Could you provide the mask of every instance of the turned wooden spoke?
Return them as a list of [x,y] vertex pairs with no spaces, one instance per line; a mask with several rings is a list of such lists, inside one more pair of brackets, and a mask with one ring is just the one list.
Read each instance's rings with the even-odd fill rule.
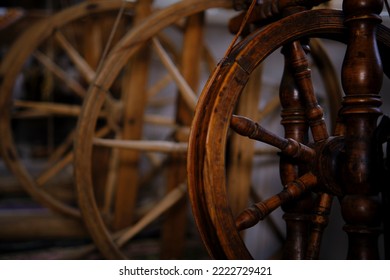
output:
[[69,57],[88,83],[92,82],[93,79],[95,75],[95,72],[86,61],[79,53],[59,30],[58,29],[56,33],[55,31],[55,38],[62,48],[65,50]]
[[306,259],[318,259],[319,255],[321,242],[324,229],[325,229],[328,224],[331,207],[333,196],[326,193],[321,193],[316,208],[314,209],[314,213],[312,217],[312,229],[309,238],[308,247],[306,255]]
[[65,85],[75,92],[78,96],[83,97],[86,95],[86,91],[84,87],[82,85],[72,78],[54,62],[47,56],[41,52],[36,50],[33,55],[39,61],[50,71],[57,77],[65,83]]
[[295,158],[308,162],[312,162],[315,157],[315,151],[311,148],[290,138],[286,139],[278,136],[268,131],[257,123],[245,117],[232,115],[230,126],[233,130],[241,135],[246,136],[252,139],[260,141],[271,145],[280,149],[282,153]]
[[[279,88],[279,97],[282,110],[281,115],[282,118],[281,123],[283,125],[285,138],[291,138],[301,143],[306,143],[308,136],[308,132],[309,128],[307,119],[305,113],[305,107],[304,98],[301,97],[294,74],[294,70],[289,64],[293,54],[283,51],[284,57],[284,67],[283,74]],[[285,213],[283,216],[286,224],[286,234],[284,246],[283,258],[290,259],[300,259],[304,258],[306,247],[308,226],[308,222],[302,222],[302,218],[308,210],[310,212],[310,206],[311,198],[307,195],[295,201],[283,209]],[[303,172],[305,167],[285,156],[281,156],[279,166],[281,180],[283,185],[293,181]],[[289,49],[289,47],[284,47],[283,50]]]
[[162,62],[170,73],[177,84],[178,87],[183,98],[189,107],[190,109],[194,110],[197,102],[197,96],[181,74],[172,61],[169,56],[164,50],[159,41],[155,37],[152,40],[154,47]]
[[286,63],[291,67],[293,76],[294,76],[297,87],[300,93],[304,99],[306,114],[312,132],[313,138],[315,142],[321,141],[329,138],[325,121],[324,122],[323,111],[318,103],[312,82],[311,72],[306,54],[300,42],[296,41],[284,48],[286,59]]
[[311,173],[306,173],[306,174],[295,180],[287,184],[283,190],[279,194],[275,195],[264,201],[255,204],[251,207],[244,210],[236,219],[236,226],[238,230],[243,230],[253,226],[266,217],[273,211],[285,203],[293,200],[298,198],[305,193],[317,185],[317,177]]
[[[269,217],[265,220],[268,224],[272,230],[272,231],[276,236],[281,243],[282,243],[285,241],[285,237],[283,232],[281,231],[276,222],[272,216],[267,216]],[[250,190],[250,195],[253,201],[263,201],[262,197],[255,191],[253,187],[251,187]]]
[[114,148],[118,148],[134,150],[141,151],[150,152],[173,153],[187,153],[187,143],[176,143],[171,141],[153,140],[155,141],[149,140],[120,140],[112,139],[94,138],[93,143],[98,146],[102,146]]

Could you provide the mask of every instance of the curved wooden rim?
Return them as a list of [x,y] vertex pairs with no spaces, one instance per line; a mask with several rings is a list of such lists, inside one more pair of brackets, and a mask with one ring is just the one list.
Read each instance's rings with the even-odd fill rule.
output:
[[[187,166],[188,174],[190,200],[196,223],[209,252],[216,259],[247,259],[252,257],[247,249],[235,227],[235,222],[230,212],[226,191],[225,174],[225,155],[226,137],[229,127],[229,120],[237,100],[243,89],[250,74],[264,59],[278,48],[290,41],[305,37],[321,37],[343,41],[344,28],[343,23],[343,16],[340,11],[326,10],[312,10],[290,16],[272,24],[252,34],[237,45],[229,56],[222,61],[221,68],[215,72],[206,85],[198,102],[197,108],[193,122],[190,136]],[[389,31],[381,26],[378,30],[378,40],[389,49]],[[208,172],[208,165],[213,167],[213,173]]]
[[[251,256],[235,227],[235,223],[230,211],[226,196],[224,170],[224,150],[227,132],[229,125],[227,121],[223,122],[223,116],[231,116],[234,105],[250,74],[268,55],[287,42],[314,32],[324,34],[328,31],[342,33],[343,27],[341,14],[325,11],[327,18],[332,15],[331,25],[317,21],[309,22],[313,17],[304,14],[316,12],[317,16],[324,14],[317,10],[298,14],[285,18],[266,27],[262,30],[255,32],[238,44],[223,64],[218,74],[213,75],[214,79],[209,81],[201,95],[195,115],[190,136],[188,158],[189,193],[195,220],[208,249],[213,257],[219,259],[247,259]],[[219,131],[213,131],[210,124],[220,122]],[[208,173],[206,167],[212,163],[215,171],[212,175]],[[223,92],[228,88],[237,90],[228,94]],[[219,211],[212,211],[208,205],[213,205]],[[294,28],[286,28],[286,26],[294,26]]]

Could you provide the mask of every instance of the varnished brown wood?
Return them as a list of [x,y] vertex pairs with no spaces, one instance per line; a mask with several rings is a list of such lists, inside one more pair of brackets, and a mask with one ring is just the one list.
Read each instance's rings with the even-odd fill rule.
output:
[[333,196],[326,193],[321,193],[319,196],[316,208],[314,210],[314,214],[312,217],[312,227],[311,232],[309,236],[306,255],[305,254],[305,259],[318,259],[319,257],[320,249],[322,238],[324,231],[327,226],[329,221],[329,217]]
[[301,160],[305,162],[310,162],[314,160],[315,156],[315,151],[309,147],[297,142],[297,141],[290,138],[286,139],[280,137],[268,131],[259,125],[259,124],[241,116],[237,116],[233,115],[231,121],[231,127],[238,133],[244,136],[248,136],[249,138],[269,144],[277,148],[279,148],[284,155]]
[[[251,34],[234,48],[212,75],[205,87],[198,103],[190,137],[188,158],[189,192],[198,227],[210,254],[215,258],[247,259],[251,257],[237,230],[226,193],[226,155],[227,137],[230,125],[241,134],[278,146],[283,140],[266,132],[253,122],[241,117],[231,117],[249,76],[262,61],[278,47],[282,46],[289,74],[284,76],[281,89],[282,119],[286,137],[312,147],[314,159],[310,164],[301,163],[283,155],[281,163],[281,178],[287,185],[305,174],[311,174],[312,190],[316,195],[307,197],[308,201],[301,205],[285,205],[287,226],[291,226],[293,246],[285,247],[288,258],[318,258],[322,233],[327,221],[333,194],[342,200],[342,210],[347,222],[345,228],[350,237],[348,258],[378,258],[377,239],[380,227],[380,205],[377,198],[378,190],[373,188],[369,179],[372,165],[372,136],[379,113],[380,100],[377,95],[379,91],[381,78],[380,55],[376,46],[376,35],[383,49],[390,48],[386,38],[390,36],[390,32],[382,26],[375,28],[381,7],[379,1],[367,10],[368,14],[361,13],[364,9],[352,0],[347,7],[346,26],[341,13],[329,10],[302,11],[296,14],[288,13],[287,17],[270,24]],[[340,120],[332,137],[323,119],[322,109],[316,99],[304,49],[298,39],[302,38],[303,43],[313,35],[344,41],[348,46],[343,73],[344,88],[346,94],[340,114]],[[238,221],[239,228],[245,228],[255,223],[281,202],[281,198],[277,195],[259,203],[253,210],[245,211]],[[350,41],[345,41],[346,30],[352,26]],[[293,192],[297,195],[293,201],[303,197],[304,192]],[[358,34],[365,34],[368,39],[364,44]],[[362,210],[352,211],[360,205]],[[307,132],[311,133],[312,140],[308,138]],[[380,80],[374,85],[375,77]]]
[[[290,45],[283,47],[282,52],[284,56],[284,70],[279,91],[279,96],[282,108],[281,115],[281,124],[283,125],[285,137],[290,137],[296,141],[307,144],[308,138],[308,131],[309,125],[306,119],[304,101],[301,97],[293,76],[294,69],[290,63],[294,57],[287,53],[290,49]],[[284,244],[283,254],[283,258],[288,259],[301,259],[305,258],[305,248],[307,244],[307,238],[309,227],[308,215],[303,214],[311,209],[312,205],[312,195],[309,193],[298,200],[283,206],[284,213],[283,217],[286,223],[286,240]],[[296,179],[305,171],[300,168],[305,165],[288,157],[282,155],[280,159],[280,165],[279,167],[282,184],[286,184]],[[306,51],[308,50],[308,46],[302,46]],[[294,42],[299,45],[301,42]]]
[[267,199],[261,202],[256,203],[253,207],[246,209],[240,214],[236,220],[236,226],[238,230],[242,230],[251,227],[269,215],[273,211],[282,205],[288,202],[298,198],[315,186],[316,186],[317,182],[317,177],[309,172],[301,177],[287,184],[283,190],[278,194]]
[[[327,11],[305,12],[301,15],[292,15],[296,7],[288,12],[287,18],[265,28],[263,32],[253,34],[234,48],[232,53],[221,62],[221,66],[210,80],[204,92],[212,92],[199,102],[190,143],[189,158],[200,166],[189,166],[191,172],[189,181],[197,187],[189,189],[196,218],[202,220],[198,226],[212,256],[219,258],[251,258],[237,230],[250,226],[278,207],[283,207],[288,230],[285,258],[318,258],[322,233],[326,224],[332,196],[337,195],[342,202],[342,211],[347,224],[344,229],[349,235],[349,247],[348,258],[379,258],[377,244],[382,225],[379,189],[372,184],[373,137],[380,112],[379,92],[382,72],[380,54],[376,45],[376,28],[381,5],[380,1],[373,1],[366,7],[354,0],[345,0],[346,27],[342,26],[341,15]],[[224,154],[229,126],[244,136],[276,146],[281,150],[281,179],[285,187],[282,192],[262,202],[256,203],[255,210],[244,211],[237,223],[231,216],[232,207],[227,203],[225,168],[226,159]],[[343,69],[343,82],[346,95],[340,114],[340,122],[333,137],[329,134],[323,118],[322,110],[316,99],[303,43],[309,36],[320,36],[344,40],[346,34],[351,34]],[[282,122],[285,132],[284,138],[274,135],[257,124],[241,116],[232,116],[243,88],[260,62],[281,45],[288,70],[283,78],[280,96],[282,108]],[[82,207],[86,216],[92,215],[87,225],[99,231],[100,237],[95,237],[102,251],[112,258],[122,257],[116,248],[133,236],[148,222],[182,199],[183,192],[180,184],[180,191],[160,209],[155,208],[151,219],[147,216],[125,233],[121,232],[111,235],[104,226],[98,225],[101,221],[93,211],[98,211],[91,190],[80,190]],[[123,143],[115,143],[94,137],[93,131],[89,133],[86,142],[82,138],[88,130],[87,125],[95,124],[101,113],[100,108],[108,100],[100,95],[106,95],[111,84],[110,78],[104,79],[123,66],[115,66],[110,62],[106,64],[113,67],[103,71],[90,89],[97,99],[88,102],[78,133],[80,160],[91,159],[89,147],[97,144],[120,147]],[[137,40],[144,35],[134,31],[134,40],[129,36],[119,44],[109,61],[118,62],[119,53],[131,45],[129,53],[137,49]],[[191,102],[182,102],[179,121],[188,126],[192,116],[191,108],[195,105],[193,97]],[[172,173],[180,171],[179,182],[185,177],[181,164],[186,160],[174,150]],[[89,177],[88,163],[80,162],[79,178],[81,184],[88,180],[82,172],[87,171]],[[113,131],[117,132],[124,123],[116,123],[120,119],[110,114]],[[59,77],[65,76],[53,65],[48,68]],[[181,88],[188,87],[179,75],[174,74]],[[381,38],[388,38],[390,33],[386,30],[377,36],[382,44]],[[81,95],[85,95],[80,86],[75,82],[73,87]],[[120,215],[122,221],[131,217],[131,212]],[[266,10],[273,16],[274,1]],[[308,143],[307,135],[309,127],[313,141]],[[73,52],[62,39],[62,46],[69,52]],[[294,27],[285,32],[283,23]],[[59,163],[69,163],[70,154]],[[141,141],[137,147],[149,149]],[[117,203],[118,207],[123,209],[126,203]],[[50,56],[40,61],[49,60],[45,65],[50,65]],[[74,58],[77,64],[81,67],[82,61]],[[38,178],[38,185],[47,180]],[[134,150],[131,142],[124,144]],[[144,115],[136,111],[134,117]],[[12,161],[13,149],[7,149],[10,153]],[[282,6],[291,1],[280,1]],[[365,34],[364,40],[357,34]],[[317,194],[311,197],[311,189]],[[52,85],[52,76],[47,80]],[[389,47],[385,44],[384,50],[388,51]],[[170,67],[172,73],[178,69]],[[214,190],[203,186],[210,185]],[[189,54],[188,59],[196,57]],[[141,63],[135,69],[141,69]],[[90,78],[91,74],[82,74]],[[130,195],[132,199],[137,195]]]
[[[381,101],[379,94],[382,85],[383,71],[376,41],[376,25],[380,23],[379,14],[382,10],[383,2],[374,0],[366,3],[353,0],[344,0],[343,9],[345,13],[345,23],[348,28],[348,46],[343,63],[342,76],[343,88],[346,94],[340,113],[346,127],[345,138],[345,159],[342,166],[343,170],[342,176],[344,196],[341,203],[342,213],[346,223],[344,229],[349,236],[348,259],[379,259],[378,240],[382,222],[378,190],[372,184],[371,166],[373,165],[372,142],[377,120],[381,113],[380,107]],[[364,56],[358,55],[364,52]]]

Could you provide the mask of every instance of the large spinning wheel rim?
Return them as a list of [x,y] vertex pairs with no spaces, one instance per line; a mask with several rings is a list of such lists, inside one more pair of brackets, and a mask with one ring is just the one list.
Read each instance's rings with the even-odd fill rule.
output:
[[[218,259],[248,259],[252,258],[235,226],[235,222],[230,212],[230,208],[227,200],[225,176],[225,155],[226,137],[229,127],[229,120],[236,102],[251,72],[270,54],[285,43],[304,37],[325,37],[342,41],[344,32],[343,17],[342,12],[330,10],[313,10],[296,14],[265,27],[265,31],[255,32],[236,46],[228,57],[221,62],[221,66],[210,78],[201,95],[194,118],[189,142],[188,165],[189,194],[195,220],[205,245],[211,256]],[[383,28],[378,29],[378,41],[389,47],[389,37],[382,34]],[[217,122],[221,125],[219,131],[212,130],[208,125]],[[240,89],[223,96],[223,91],[229,88]],[[215,172],[211,174],[206,172],[208,165],[212,165]]]
[[106,93],[124,65],[143,45],[148,40],[165,27],[173,24],[179,20],[186,17],[203,11],[212,8],[231,8],[231,0],[225,0],[211,1],[203,0],[192,0],[177,3],[153,14],[125,35],[119,43],[114,48],[106,60],[103,67],[96,77],[87,94],[79,120],[75,138],[75,175],[78,194],[79,206],[85,221],[87,227],[95,243],[106,258],[117,259],[127,258],[120,250],[114,241],[112,235],[109,231],[103,220],[95,200],[95,196],[92,188],[93,184],[91,163],[94,131],[99,112],[104,103]]
[[[2,136],[0,140],[1,153],[3,158],[10,169],[26,191],[30,195],[41,204],[49,208],[72,217],[81,218],[80,210],[52,196],[38,186],[33,177],[22,162],[19,156],[12,136],[11,119],[9,108],[12,107],[12,90],[17,76],[20,72],[26,60],[40,44],[52,35],[58,29],[72,22],[90,15],[119,10],[123,7],[123,1],[100,1],[97,3],[90,3],[86,2],[73,6],[42,20],[34,25],[16,40],[5,57],[0,67],[0,75],[2,78],[0,90],[1,91],[0,100],[0,129]],[[136,3],[127,3],[126,8],[133,8]]]

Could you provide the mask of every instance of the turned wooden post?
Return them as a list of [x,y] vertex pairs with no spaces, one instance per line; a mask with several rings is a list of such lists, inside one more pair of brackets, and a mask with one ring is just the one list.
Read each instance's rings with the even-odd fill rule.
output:
[[345,158],[343,170],[343,191],[345,195],[341,200],[342,213],[345,223],[344,229],[348,235],[349,240],[348,259],[379,259],[378,238],[380,232],[381,220],[380,203],[377,190],[372,183],[373,152],[372,148],[373,134],[376,127],[377,119],[381,114],[380,106],[381,102],[379,92],[381,88],[383,72],[376,42],[376,25],[381,21],[379,16],[384,2],[380,0],[361,1],[357,0],[344,0],[343,7],[345,15],[345,24],[348,28],[348,44],[342,70],[342,84],[346,95],[344,99],[340,115],[346,125],[345,140]]
[[[299,41],[295,41],[283,47],[282,52],[285,58],[285,67],[280,88],[280,97],[282,108],[282,124],[285,130],[285,138],[291,138],[301,143],[308,143],[308,130],[310,126],[315,143],[329,138],[323,116],[323,112],[316,99],[311,79],[311,73],[306,55],[306,52],[310,52],[309,46]],[[314,206],[314,198],[313,193],[309,192],[298,200],[283,206],[285,213],[284,218],[286,222],[286,241],[284,251],[284,258],[289,259],[301,259],[306,258],[306,253],[311,225],[310,215]],[[301,175],[307,172],[307,168],[290,158],[285,156],[281,156],[280,168],[280,172],[283,185],[294,180]],[[296,5],[286,7],[281,14],[285,16],[307,9],[308,7]]]
[[[282,49],[285,59],[285,68],[283,74],[279,92],[282,109],[281,115],[282,119],[281,123],[285,131],[285,138],[291,138],[301,143],[307,143],[308,124],[306,120],[305,109],[294,80],[290,63],[292,53],[290,53],[291,47],[287,46]],[[311,199],[310,195],[305,195],[305,197],[297,201],[288,204],[282,207],[285,213],[283,217],[286,222],[286,240],[284,245],[283,258],[288,259],[305,259],[305,251],[309,226],[307,213],[311,205]],[[280,162],[280,175],[283,186],[299,177],[299,166],[297,161],[287,156],[281,155]]]

